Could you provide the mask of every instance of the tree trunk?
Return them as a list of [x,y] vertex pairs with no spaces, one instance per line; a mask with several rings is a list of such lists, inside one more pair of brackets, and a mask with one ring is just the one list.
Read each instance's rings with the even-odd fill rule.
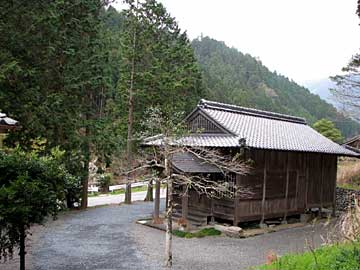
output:
[[144,201],[153,201],[153,180],[150,180],[147,187],[147,193],[145,198]]
[[173,180],[169,179],[168,184],[169,199],[168,202],[167,215],[166,234],[166,247],[165,251],[166,255],[166,267],[171,268],[172,266],[172,215],[173,209],[172,190],[172,181]]
[[[133,158],[132,153],[133,133],[134,111],[134,85],[135,65],[135,61],[136,39],[136,29],[134,29],[133,38],[133,53],[131,65],[130,85],[129,89],[128,110],[128,123],[127,146],[127,155],[128,167],[130,171],[132,168],[132,160]],[[127,204],[131,204],[131,183],[129,178],[126,186],[125,197],[125,203]]]
[[153,220],[154,218],[154,223],[157,223],[159,221],[160,217],[159,218],[160,212],[160,192],[161,184],[159,179],[156,179],[155,188],[155,198],[154,209],[154,213]]
[[84,158],[84,168],[82,182],[82,194],[81,207],[82,209],[86,209],[88,205],[88,187],[89,173],[90,153],[90,146],[88,141],[89,135],[90,137],[90,132],[88,128],[87,127],[85,132],[86,134],[85,141],[83,150]]
[[170,174],[168,158],[166,155],[165,160],[165,174],[168,178],[167,188],[168,194],[168,198],[166,216],[166,242],[165,249],[166,267],[171,268],[172,266],[172,222],[173,200],[173,192],[172,179],[170,175]]
[[20,270],[25,270],[25,257],[26,253],[25,248],[25,242],[26,238],[25,227],[23,226],[21,226],[20,231],[20,246],[19,250],[20,262]]
[[131,204],[131,184],[130,179],[127,180],[129,181],[126,185],[125,194],[125,198],[124,203],[127,204]]

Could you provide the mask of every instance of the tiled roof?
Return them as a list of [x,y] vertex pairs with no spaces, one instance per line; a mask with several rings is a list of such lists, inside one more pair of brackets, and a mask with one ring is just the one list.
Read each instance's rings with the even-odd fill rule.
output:
[[[348,156],[359,156],[359,154],[345,148],[325,137],[307,125],[304,118],[297,117],[276,113],[247,108],[232,105],[209,101],[201,100],[196,110],[191,113],[196,114],[199,110],[215,123],[227,130],[228,134],[195,134],[178,139],[173,141],[174,144],[180,144],[188,146],[209,147],[240,147],[245,139],[245,145],[251,148],[290,151],[313,152],[324,153]],[[162,145],[162,136],[149,138],[144,141],[144,145]]]
[[6,116],[6,114],[2,113],[0,113],[0,125],[13,126],[17,125],[18,123],[19,122],[15,120]]
[[[173,139],[170,144],[175,145],[191,146],[204,147],[239,147],[239,138],[236,136],[228,134],[197,134],[193,135],[185,136],[181,138],[177,139]],[[143,145],[150,145],[159,146],[163,144],[163,136],[155,136],[146,139],[143,141]]]
[[307,125],[305,119],[286,115],[251,109],[209,101],[201,100],[198,107],[212,119],[238,137],[246,139],[246,146],[255,148],[294,151],[314,152],[344,155],[358,155],[325,137]]
[[345,145],[350,144],[358,140],[360,140],[360,135],[357,135],[351,138],[342,144]]
[[185,152],[180,153],[180,152],[174,154],[171,160],[173,167],[181,172],[196,173],[220,173],[221,171],[220,169],[213,165],[204,162],[191,153]]

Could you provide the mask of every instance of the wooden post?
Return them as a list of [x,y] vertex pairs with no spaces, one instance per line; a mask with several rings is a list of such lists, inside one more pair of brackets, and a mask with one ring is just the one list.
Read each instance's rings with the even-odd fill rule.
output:
[[299,201],[299,177],[300,171],[298,168],[296,171],[296,181],[295,196],[295,206],[297,212],[299,208],[298,199]]
[[211,222],[214,223],[215,222],[214,211],[214,200],[216,199],[212,198],[211,199]]
[[182,203],[182,217],[187,224],[188,212],[188,194],[186,185],[183,186]]
[[285,211],[283,221],[283,223],[286,223],[287,214],[288,212],[288,197],[289,181],[290,174],[289,161],[289,152],[287,152],[286,163],[286,183],[285,200]]
[[155,184],[155,195],[154,210],[154,214],[153,218],[155,223],[159,222],[160,216],[159,218],[160,210],[160,192],[161,184],[159,179],[156,179]]
[[309,155],[307,152],[305,155],[305,168],[306,172],[305,183],[305,208],[308,208],[308,194],[309,178],[309,163],[310,165],[309,159]]
[[334,185],[333,183],[334,187],[333,197],[332,210],[332,216],[335,217],[336,215],[336,194],[337,178],[336,180],[337,172],[337,156],[335,156],[335,172],[333,173],[334,181]]
[[321,179],[320,190],[320,218],[322,214],[323,202],[323,193],[324,177],[324,156],[322,153],[321,156],[320,160],[321,166],[321,176],[320,181]]
[[265,210],[266,192],[266,188],[267,170],[267,158],[266,151],[264,151],[264,165],[263,180],[263,184],[262,201],[262,207],[261,205],[262,216],[260,224],[264,224],[265,214]]
[[[239,198],[238,193],[239,192],[235,192],[234,197],[234,215],[233,226],[238,226],[239,221],[238,220],[238,214]],[[237,174],[236,173],[235,180],[235,190],[237,191],[238,183],[239,181],[240,183],[239,179],[241,176]]]

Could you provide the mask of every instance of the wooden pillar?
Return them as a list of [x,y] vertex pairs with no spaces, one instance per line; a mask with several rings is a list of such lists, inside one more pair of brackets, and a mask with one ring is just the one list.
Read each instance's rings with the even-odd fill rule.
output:
[[260,224],[262,224],[264,223],[265,215],[265,211],[266,193],[266,188],[267,170],[268,163],[266,151],[264,151],[264,162],[263,179],[263,184],[262,201],[262,207],[261,205],[262,216]]
[[308,194],[309,180],[310,182],[309,178],[310,178],[309,174],[310,174],[309,170],[309,166],[310,162],[309,163],[310,157],[308,153],[306,153],[305,156],[305,168],[306,172],[305,181],[305,208],[308,208]]
[[186,185],[183,186],[182,203],[182,218],[185,220],[183,221],[187,221],[188,215],[188,193]]
[[214,211],[214,202],[215,198],[211,198],[211,211],[210,209],[211,215],[211,222],[214,223],[215,222]]
[[239,185],[239,179],[241,176],[237,174],[236,173],[235,180],[235,186],[234,203],[234,217],[233,224],[234,226],[238,226],[239,221],[238,220],[238,212],[239,198],[237,190],[237,188]]
[[159,220],[160,208],[160,194],[161,184],[159,179],[156,179],[155,184],[155,194],[154,211],[154,219],[155,221]]
[[288,205],[288,200],[289,182],[290,173],[289,158],[289,152],[287,152],[286,161],[286,182],[285,199],[285,208],[283,222],[286,223],[286,218],[287,218],[289,203]]
[[295,196],[295,207],[297,211],[299,208],[299,202],[298,204],[299,196],[299,186],[300,174],[300,170],[298,169],[296,169],[296,181]]
[[320,158],[321,170],[321,176],[320,181],[321,179],[320,188],[320,216],[321,216],[323,205],[323,193],[324,177],[324,173],[325,167],[324,156],[322,153]]
[[335,161],[333,166],[335,167],[334,171],[332,175],[334,179],[333,180],[333,184],[334,190],[333,195],[332,212],[332,216],[335,217],[336,215],[336,195],[337,179],[336,180],[337,172],[337,159],[338,159],[336,155],[335,158],[334,156]]

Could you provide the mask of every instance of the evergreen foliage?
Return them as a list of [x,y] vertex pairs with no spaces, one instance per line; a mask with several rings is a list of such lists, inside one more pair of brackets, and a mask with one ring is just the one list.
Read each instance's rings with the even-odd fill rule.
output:
[[356,134],[360,131],[360,125],[354,121],[340,113],[331,105],[327,103],[318,96],[313,94],[307,89],[299,85],[286,77],[270,71],[262,64],[260,60],[253,57],[248,54],[244,54],[234,48],[227,47],[224,42],[217,41],[208,37],[201,37],[191,42],[202,71],[204,88],[209,99],[249,107],[255,108],[304,117],[311,124],[322,118],[327,118],[334,122],[337,128],[341,130],[346,137],[350,137]]
[[44,1],[15,1],[1,1],[0,12],[0,101],[2,110],[9,112],[22,124],[22,131],[11,134],[8,143],[19,142],[24,147],[30,150],[32,140],[39,137],[44,138],[46,143],[45,152],[58,145],[66,151],[67,167],[73,173],[82,176],[84,189],[82,203],[86,205],[88,166],[91,154],[95,154],[108,160],[117,143],[115,139],[113,122],[109,115],[112,95],[111,88],[112,78],[109,68],[109,48],[111,48],[111,38],[108,31],[103,27],[101,16],[105,2],[101,0],[86,0],[72,1],[68,0]]
[[[123,27],[120,33],[120,75],[117,87],[118,91],[117,102],[120,112],[120,117],[127,118],[129,89],[131,80],[132,60],[134,60],[134,76],[133,80],[134,98],[134,122],[135,132],[139,131],[141,121],[147,108],[158,106],[162,107],[163,111],[169,114],[179,111],[189,112],[203,96],[201,85],[201,74],[193,50],[185,32],[181,31],[175,20],[166,10],[162,4],[154,0],[146,1],[128,1],[130,7],[122,12]],[[122,16],[113,14],[114,19]],[[134,45],[134,33],[136,41]]]
[[20,251],[21,262],[20,269],[25,269],[25,240],[30,228],[33,224],[41,224],[48,215],[56,216],[66,196],[65,192],[67,183],[75,180],[66,170],[61,161],[63,153],[57,149],[53,150],[51,155],[41,157],[34,152],[28,154],[16,149],[9,153],[0,152],[0,255],[0,259],[12,256],[15,247],[19,247]]
[[343,137],[339,129],[337,129],[332,121],[325,119],[321,119],[314,123],[313,128],[326,137],[333,141],[338,143],[342,143],[344,138]]

